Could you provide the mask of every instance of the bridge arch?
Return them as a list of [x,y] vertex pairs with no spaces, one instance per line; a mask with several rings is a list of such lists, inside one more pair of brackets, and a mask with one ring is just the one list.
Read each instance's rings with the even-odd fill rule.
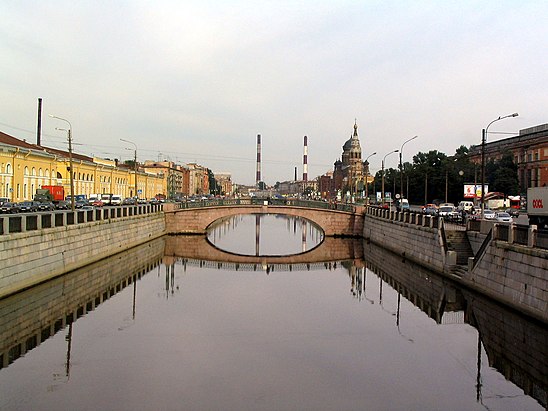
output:
[[167,204],[164,208],[166,219],[166,233],[171,234],[205,234],[207,229],[213,222],[226,217],[243,214],[282,214],[304,218],[316,224],[323,230],[326,237],[363,237],[363,208],[356,207],[351,211],[346,211],[289,205],[254,204],[210,205],[202,207],[184,208],[178,208],[174,205]]

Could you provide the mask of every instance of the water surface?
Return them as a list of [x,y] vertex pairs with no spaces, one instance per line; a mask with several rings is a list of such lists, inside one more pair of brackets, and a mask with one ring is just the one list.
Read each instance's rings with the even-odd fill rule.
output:
[[348,260],[294,265],[276,264],[267,272],[252,264],[222,264],[202,258],[205,250],[179,249],[181,257],[166,256],[164,250],[173,249],[177,237],[166,237],[0,301],[0,328],[2,364],[0,371],[0,409],[5,410],[396,410],[542,410],[546,395],[546,328],[460,287],[369,244],[363,244],[364,260],[358,256]]

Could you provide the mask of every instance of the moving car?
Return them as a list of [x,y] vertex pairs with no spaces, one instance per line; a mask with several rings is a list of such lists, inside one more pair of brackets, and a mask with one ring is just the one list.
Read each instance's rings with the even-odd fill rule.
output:
[[496,220],[499,222],[505,222],[509,223],[513,222],[513,219],[511,215],[510,217],[510,214],[506,212],[497,212],[495,215]]
[[483,215],[484,219],[489,220],[494,220],[496,219],[496,215],[494,211],[490,209],[484,209]]
[[461,210],[467,212],[471,212],[474,207],[474,206],[473,202],[469,201],[460,201],[458,205],[458,210]]
[[423,209],[423,213],[427,215],[430,215],[435,216],[438,214],[438,210],[437,207],[426,207],[424,208]]
[[515,217],[519,217],[519,209],[511,208],[509,208],[504,211],[509,214],[511,215],[509,216]]

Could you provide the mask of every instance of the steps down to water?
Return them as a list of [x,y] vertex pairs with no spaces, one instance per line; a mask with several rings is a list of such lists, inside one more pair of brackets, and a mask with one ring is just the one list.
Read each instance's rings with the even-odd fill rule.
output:
[[448,230],[445,232],[446,236],[448,250],[452,251],[456,251],[457,255],[457,265],[468,265],[468,258],[474,256],[470,243],[468,239],[466,231],[456,231]]

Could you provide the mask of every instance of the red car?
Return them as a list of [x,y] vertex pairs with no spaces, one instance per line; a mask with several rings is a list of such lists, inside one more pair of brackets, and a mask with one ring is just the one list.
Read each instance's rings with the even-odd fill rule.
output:
[[92,206],[97,207],[103,207],[104,205],[104,203],[99,199],[95,200],[91,203]]

